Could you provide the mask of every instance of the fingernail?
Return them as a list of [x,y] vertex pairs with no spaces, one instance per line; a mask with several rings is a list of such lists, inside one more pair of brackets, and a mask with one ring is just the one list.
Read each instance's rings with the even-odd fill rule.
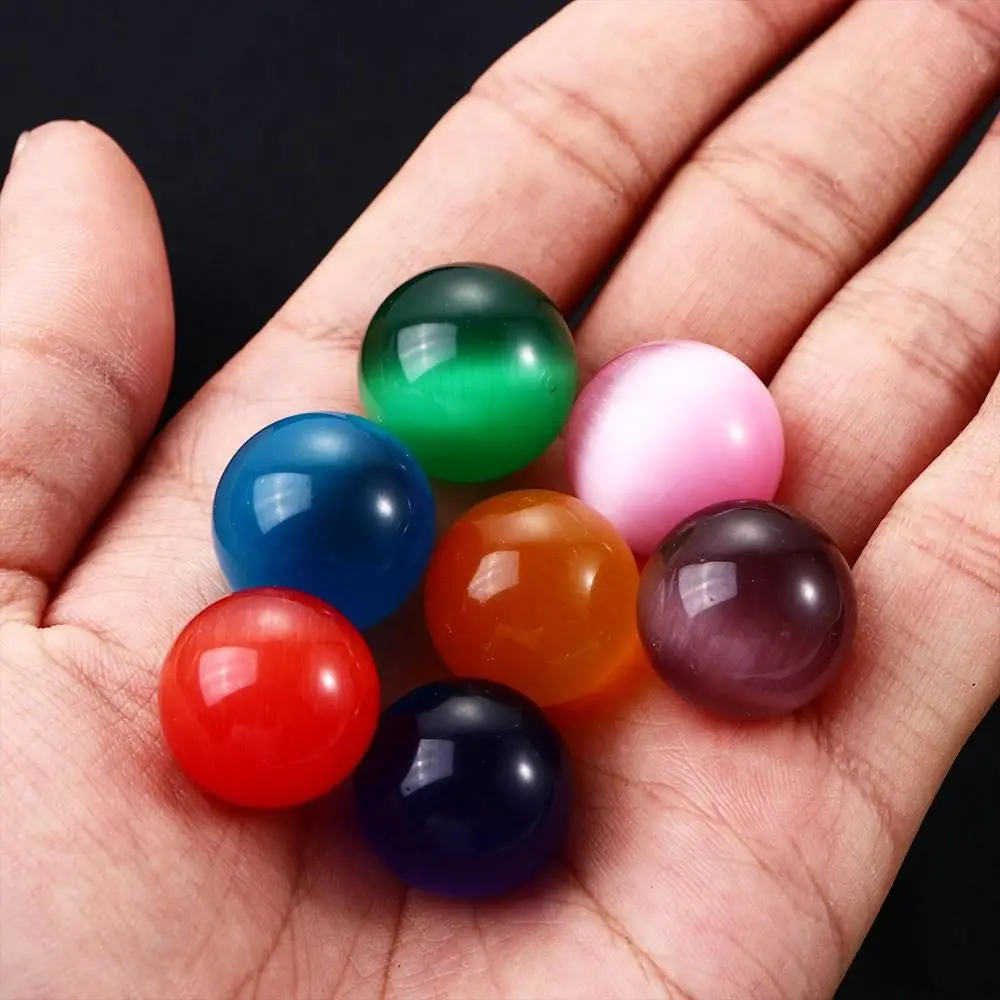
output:
[[22,153],[27,143],[30,134],[29,130],[21,133],[16,142],[13,149],[10,162],[10,166],[12,167],[20,154]]

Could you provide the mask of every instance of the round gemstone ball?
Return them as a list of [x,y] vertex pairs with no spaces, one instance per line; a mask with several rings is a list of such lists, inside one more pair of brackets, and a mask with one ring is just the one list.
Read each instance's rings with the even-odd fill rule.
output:
[[405,884],[436,895],[470,899],[489,897],[514,889],[535,875],[556,853],[564,840],[571,810],[572,788],[570,757],[561,738],[534,703],[506,686],[475,680],[427,684],[404,696],[384,712],[371,747],[355,773],[356,810],[362,833],[378,857]]
[[532,283],[508,271],[484,265],[450,265],[422,273],[395,290],[378,309],[367,330],[359,358],[359,390],[365,414],[405,442],[430,476],[453,482],[487,481],[505,476],[529,464],[555,440],[570,413],[577,385],[577,367],[572,336],[556,306]]
[[741,499],[772,500],[778,487],[784,462],[784,437],[780,414],[766,386],[745,363],[717,347],[690,341],[668,341],[645,344],[627,351],[602,368],[587,385],[575,403],[566,431],[567,468],[575,494],[610,520],[636,553],[646,555],[681,521],[709,505]]
[[288,808],[325,794],[349,775],[367,750],[378,720],[380,687],[374,660],[362,636],[342,615],[316,598],[294,591],[259,589],[231,594],[202,611],[184,628],[165,661],[159,687],[159,707],[164,738],[178,764],[194,783],[213,795],[237,805],[260,808]]
[[768,717],[791,713],[813,700],[830,684],[849,651],[856,624],[856,596],[851,571],[842,554],[820,528],[794,512],[770,503],[746,501],[714,506],[686,520],[661,543],[644,567],[639,588],[638,619],[641,638],[656,672],[684,698],[715,714],[738,717]]
[[435,504],[427,478],[412,455],[386,431],[358,415],[319,412],[300,414],[274,422],[249,439],[231,460],[220,479],[213,503],[213,533],[216,553],[224,575],[234,590],[262,587],[288,588],[316,596],[344,614],[358,628],[366,628],[393,612],[418,585],[430,556],[436,533]]
[[490,679],[517,689],[544,708],[594,695],[615,682],[641,657],[635,618],[639,576],[634,556],[607,520],[574,497],[548,490],[516,490],[491,497],[465,512],[440,540],[428,566],[424,588],[426,623],[434,646],[449,669],[457,676]]

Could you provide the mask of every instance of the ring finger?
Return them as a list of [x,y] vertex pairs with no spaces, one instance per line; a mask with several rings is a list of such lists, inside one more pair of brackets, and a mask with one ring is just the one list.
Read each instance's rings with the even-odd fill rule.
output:
[[711,342],[739,356],[768,379],[803,329],[847,279],[885,243],[937,166],[986,102],[996,95],[1000,72],[1000,5],[970,0],[910,4],[862,0],[710,136],[667,189],[591,311],[577,338],[585,367],[592,369],[628,347],[653,339],[684,337]]

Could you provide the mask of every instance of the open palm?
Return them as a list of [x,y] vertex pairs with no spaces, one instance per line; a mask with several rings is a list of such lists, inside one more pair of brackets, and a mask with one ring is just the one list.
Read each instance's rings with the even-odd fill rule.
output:
[[[801,1000],[830,997],[871,921],[948,766],[1000,688],[1000,240],[1000,142],[991,137],[932,209],[885,247],[935,167],[1000,84],[1000,5],[957,0],[908,4],[822,0],[678,3],[574,3],[505,57],[438,126],[404,169],[262,333],[213,380],[132,466],[157,420],[170,372],[172,321],[169,282],[156,214],[139,175],[113,143],[88,125],[57,123],[33,131],[17,153],[0,202],[2,359],[0,546],[2,617],[2,986],[9,998],[353,997],[688,998],[699,1000]],[[585,372],[639,341],[682,336],[710,341],[740,356],[770,383],[786,424],[790,456],[781,498],[825,525],[855,564],[862,622],[854,659],[822,703],[790,719],[749,726],[710,719],[647,679],[600,711],[560,717],[579,769],[578,810],[565,857],[522,895],[490,903],[452,904],[402,890],[361,848],[343,792],[288,815],[243,814],[204,799],[177,772],[162,747],[154,705],[159,663],[182,624],[224,591],[210,544],[209,509],[217,476],[242,440],[273,419],[299,410],[355,408],[355,351],[369,315],[389,289],[424,267],[455,260],[489,261],[525,274],[570,311],[634,234],[577,335]],[[391,694],[423,678],[427,646],[412,608],[372,638]],[[821,28],[836,22],[758,91],[757,81]]]

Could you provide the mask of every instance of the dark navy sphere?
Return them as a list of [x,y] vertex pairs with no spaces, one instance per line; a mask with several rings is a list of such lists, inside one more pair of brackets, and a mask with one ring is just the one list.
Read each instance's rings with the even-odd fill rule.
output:
[[363,417],[336,413],[305,413],[274,422],[249,439],[230,461],[219,482],[212,511],[215,548],[223,572],[232,588],[283,587],[311,594],[331,604],[360,629],[371,625],[394,611],[416,587],[427,565],[435,537],[434,500],[426,477],[410,453],[392,436]]
[[559,849],[565,837],[571,809],[572,785],[570,760],[564,742],[536,705],[507,686],[476,679],[424,685],[399,700],[384,713],[371,746],[355,773],[356,812],[365,838],[386,866],[404,883],[437,896],[471,899],[489,897],[514,889],[535,875]]

